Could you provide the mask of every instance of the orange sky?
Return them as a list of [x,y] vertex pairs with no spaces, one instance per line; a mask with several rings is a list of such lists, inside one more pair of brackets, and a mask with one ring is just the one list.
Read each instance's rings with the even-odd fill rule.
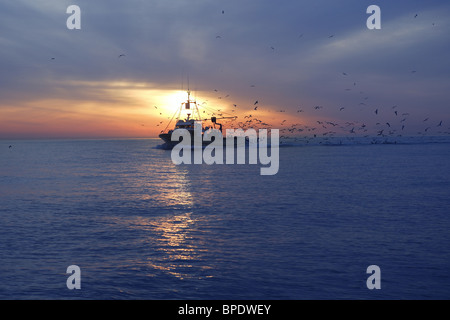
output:
[[[94,138],[117,137],[142,138],[157,137],[161,130],[165,129],[174,114],[186,99],[187,95],[186,91],[166,89],[154,89],[150,84],[122,82],[101,83],[87,82],[83,83],[77,82],[73,86],[84,88],[94,94],[90,96],[83,91],[82,97],[77,98],[75,93],[69,98],[58,97],[51,99],[20,100],[1,105],[2,115],[0,131],[0,135],[5,138]],[[243,118],[251,114],[253,118],[257,118],[272,124],[276,127],[277,122],[283,122],[283,117],[294,123],[300,119],[285,116],[285,114],[273,112],[274,106],[269,106],[258,103],[258,110],[254,111],[254,102],[244,98],[238,99],[232,99],[229,95],[213,91],[211,92],[192,92],[191,99],[197,100],[202,117],[209,118],[212,110],[224,116],[237,116],[236,123],[230,123],[231,120],[221,120],[226,126],[235,128],[239,122],[244,122],[252,118]],[[173,128],[176,123],[172,122],[169,128]]]

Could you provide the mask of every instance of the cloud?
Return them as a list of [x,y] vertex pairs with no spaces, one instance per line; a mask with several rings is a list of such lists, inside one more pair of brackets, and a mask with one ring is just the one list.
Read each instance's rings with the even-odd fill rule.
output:
[[[257,1],[253,0],[231,1],[162,1],[85,1],[41,1],[22,0],[18,1],[3,1],[0,7],[0,40],[1,55],[0,66],[0,113],[25,105],[32,109],[32,102],[55,101],[75,107],[77,102],[102,105],[112,109],[119,103],[146,104],[142,99],[134,99],[126,94],[133,91],[138,97],[144,86],[149,90],[180,90],[189,75],[191,87],[209,98],[215,88],[231,96],[216,103],[237,103],[250,111],[254,100],[261,100],[262,109],[285,109],[297,116],[299,105],[310,108],[316,105],[325,105],[320,117],[342,117],[338,107],[345,105],[353,118],[363,117],[361,101],[369,95],[369,101],[364,102],[372,108],[398,104],[409,111],[423,114],[424,104],[437,117],[448,116],[449,61],[447,57],[450,7],[445,1],[379,1],[382,12],[382,29],[371,31],[364,26],[368,16],[365,11],[370,1],[349,0],[341,1]],[[72,4],[80,5],[82,13],[81,31],[66,29],[67,7]],[[44,111],[36,106],[36,112]],[[81,107],[79,112],[88,112]]]

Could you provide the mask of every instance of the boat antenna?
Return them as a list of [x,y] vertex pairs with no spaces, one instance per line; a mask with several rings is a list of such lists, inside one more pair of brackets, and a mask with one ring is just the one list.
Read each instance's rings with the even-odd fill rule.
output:
[[189,99],[190,91],[189,76],[189,75],[188,73],[187,78],[187,85],[188,97]]

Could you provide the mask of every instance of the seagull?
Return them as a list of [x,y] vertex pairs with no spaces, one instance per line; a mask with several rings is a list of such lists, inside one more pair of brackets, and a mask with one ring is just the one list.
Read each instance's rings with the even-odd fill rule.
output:
[[334,37],[334,33],[333,35],[331,35],[327,38],[331,38]]
[[416,18],[418,15],[419,14],[415,14],[414,18]]
[[258,100],[256,100],[254,104],[254,105],[258,104]]
[[224,12],[226,11],[222,10],[222,14],[226,13]]
[[118,58],[125,57],[125,54],[120,54],[118,57]]
[[253,109],[256,110],[257,110],[258,106],[257,106]]
[[345,107],[341,107],[340,110],[341,111],[345,109]]
[[375,112],[375,114],[378,114],[378,109],[376,109]]
[[53,58],[52,56],[51,60],[55,60],[54,56]]
[[342,74],[346,76],[348,74],[344,72]]
[[9,145],[9,149],[13,148],[12,147],[12,145]]
[[438,127],[442,126],[442,119],[439,124],[436,126]]

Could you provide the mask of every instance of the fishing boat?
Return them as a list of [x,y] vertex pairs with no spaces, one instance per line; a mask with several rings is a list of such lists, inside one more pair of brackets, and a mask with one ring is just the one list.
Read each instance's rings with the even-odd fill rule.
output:
[[[187,100],[181,104],[177,111],[173,115],[172,119],[159,136],[164,142],[164,147],[170,149],[180,142],[179,140],[172,141],[172,135],[175,130],[180,129],[186,129],[191,135],[191,143],[194,144],[194,132],[195,127],[201,127],[201,136],[202,146],[205,146],[211,143],[211,141],[206,141],[202,138],[204,134],[213,130],[218,130],[222,135],[222,124],[217,122],[218,119],[234,119],[237,117],[220,117],[220,118],[213,116],[207,119],[202,119],[200,113],[198,105],[195,99],[191,99],[189,89],[187,92]],[[174,128],[175,129],[167,130],[175,116],[177,121]],[[182,111],[186,111],[188,116],[184,119],[181,119],[181,115]],[[212,122],[209,126],[207,125],[208,121]]]

